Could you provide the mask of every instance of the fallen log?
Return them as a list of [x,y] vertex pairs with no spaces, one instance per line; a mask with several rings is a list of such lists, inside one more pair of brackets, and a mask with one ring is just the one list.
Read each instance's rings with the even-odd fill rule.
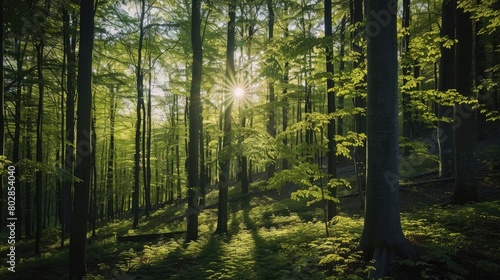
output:
[[151,241],[162,238],[171,238],[176,237],[176,236],[185,234],[185,232],[183,231],[179,231],[177,232],[162,233],[152,234],[134,235],[116,236],[116,240],[119,242],[136,242],[147,241]]
[[445,178],[429,180],[425,181],[408,183],[400,183],[399,186],[401,187],[405,187],[421,185],[433,183],[442,182],[446,182],[455,180],[455,178],[453,177],[448,177],[450,178]]

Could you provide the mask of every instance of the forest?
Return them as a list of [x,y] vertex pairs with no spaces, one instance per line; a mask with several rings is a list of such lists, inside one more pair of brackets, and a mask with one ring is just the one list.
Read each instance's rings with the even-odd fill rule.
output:
[[457,279],[496,279],[500,273],[500,59],[500,1],[494,0],[204,0],[3,0],[1,44],[2,53],[0,191],[0,279]]

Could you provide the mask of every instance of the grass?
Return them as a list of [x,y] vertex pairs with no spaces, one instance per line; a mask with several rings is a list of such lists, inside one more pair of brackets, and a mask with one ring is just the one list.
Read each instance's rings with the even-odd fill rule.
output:
[[[164,222],[183,213],[184,209],[174,206],[158,209],[147,218],[141,218],[138,230],[132,230],[132,219],[102,224],[97,230],[97,236],[92,238],[87,246],[87,261],[88,273],[85,279],[304,279],[365,279],[371,265],[365,262],[357,248],[363,224],[362,210],[358,208],[358,197],[352,197],[341,200],[339,214],[329,225],[330,237],[326,237],[322,210],[319,202],[307,207],[306,202],[290,200],[290,188],[277,193],[273,191],[255,191],[265,182],[259,181],[251,186],[254,195],[229,203],[229,234],[222,236],[213,235],[217,219],[217,210],[205,208],[200,215],[200,237],[198,241],[185,244],[184,235],[147,242],[117,242],[115,236],[183,231],[187,228],[185,222]],[[500,198],[498,194],[488,201],[464,205],[439,206],[443,198],[449,197],[452,186],[445,184],[431,184],[423,186],[407,188],[401,192],[401,221],[404,233],[411,245],[415,247],[419,255],[417,262],[398,259],[395,264],[393,278],[402,279],[494,279],[500,272],[500,249],[497,244],[500,239]],[[17,261],[15,279],[66,279],[68,272],[68,248],[59,249],[60,240],[58,228],[48,228],[43,231],[41,256],[33,255],[34,240],[24,240],[16,244],[16,255]],[[434,160],[417,155],[401,167],[403,175],[419,174],[436,168]],[[495,172],[479,179],[483,191],[497,189],[500,176]],[[496,165],[499,147],[495,146],[478,155],[479,160]],[[0,279],[14,279],[4,263],[0,268]],[[6,242],[0,242],[0,254],[5,256],[9,249]],[[210,192],[207,198],[207,205],[217,200],[217,192]],[[229,187],[230,197],[235,197],[239,191],[239,187]],[[7,239],[5,229],[0,236],[3,241]],[[408,162],[420,164],[411,166]]]
[[[276,201],[270,194],[253,197],[247,202],[235,202],[230,204],[229,234],[224,236],[212,236],[216,219],[216,210],[205,210],[200,216],[200,240],[185,245],[183,238],[137,243],[117,243],[114,236],[118,233],[144,233],[184,230],[185,223],[164,225],[165,217],[176,214],[173,209],[160,209],[148,218],[141,221],[139,230],[129,231],[132,224],[128,221],[110,223],[99,228],[97,236],[87,248],[88,272],[86,279],[360,279],[365,278],[369,268],[356,249],[364,219],[356,214],[344,212],[334,220],[330,226],[332,237],[326,238],[319,208],[305,206],[305,202],[286,199]],[[420,254],[419,260],[415,263],[404,260],[398,261],[394,276],[406,279],[411,275],[416,279],[424,278],[437,279],[491,279],[500,272],[500,250],[497,243],[500,238],[500,201],[493,201],[466,205],[442,207],[434,206],[402,214],[402,225],[407,238]],[[43,240],[43,255],[37,256],[32,255],[33,241],[23,241],[17,245],[18,264],[16,268],[16,279],[65,279],[67,274],[67,249],[58,249],[57,229],[46,229]],[[9,273],[6,266],[1,266],[0,279],[8,279]],[[7,254],[7,246],[3,244],[0,253]]]

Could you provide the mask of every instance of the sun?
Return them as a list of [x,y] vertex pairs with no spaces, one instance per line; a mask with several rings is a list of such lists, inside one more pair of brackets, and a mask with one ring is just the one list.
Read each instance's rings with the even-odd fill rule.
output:
[[241,87],[236,87],[234,90],[234,94],[236,98],[240,98],[243,97],[243,96],[245,92],[245,90]]

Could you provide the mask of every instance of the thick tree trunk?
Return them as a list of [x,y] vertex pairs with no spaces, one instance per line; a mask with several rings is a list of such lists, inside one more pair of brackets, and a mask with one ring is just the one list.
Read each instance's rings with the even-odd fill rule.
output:
[[91,132],[92,83],[91,79],[92,73],[92,56],[94,32],[94,15],[93,6],[94,2],[90,0],[81,0],[80,19],[80,37],[78,71],[78,111],[77,134],[77,152],[75,176],[82,180],[75,183],[75,193],[73,217],[73,222],[71,228],[71,235],[69,253],[69,273],[70,279],[76,278],[81,279],[86,273],[86,255],[85,251],[89,202],[89,186],[91,178]]
[[[327,41],[326,50],[326,71],[329,76],[327,78],[326,89],[328,114],[333,114],[336,110],[336,106],[335,101],[336,95],[334,91],[334,79],[333,50],[332,48],[333,42]],[[330,118],[328,125],[328,172],[329,178],[336,178],[336,143],[335,139],[336,131],[336,127],[335,118]],[[324,7],[325,35],[326,39],[331,39],[332,33],[332,0],[324,0]],[[333,200],[328,200],[327,205],[327,220],[331,220],[336,214],[336,204]],[[329,187],[328,190],[331,196],[336,197],[336,187]]]
[[[478,201],[477,189],[475,183],[474,157],[473,153],[475,140],[477,134],[473,133],[476,128],[475,112],[470,105],[464,104],[455,104],[454,113],[454,133],[453,137],[454,141],[455,171],[455,187],[452,200],[456,203],[464,203],[468,201]],[[474,98],[471,88],[472,84],[472,22],[470,18],[471,14],[466,12],[461,8],[455,9],[456,38],[458,42],[455,48],[455,86],[457,91],[465,97]]]
[[202,71],[202,61],[203,57],[201,35],[200,31],[201,27],[201,0],[192,0],[191,40],[193,52],[192,73],[192,77],[190,93],[189,114],[189,139],[188,146],[189,154],[187,159],[188,187],[188,200],[187,221],[187,227],[186,242],[198,240],[198,215],[200,210],[199,203],[200,192],[199,191],[199,135],[201,128],[201,120],[202,108],[200,98]]
[[[442,178],[454,177],[453,132],[453,123],[442,121],[438,121],[437,134],[439,149],[439,176]],[[439,80],[438,91],[446,91],[455,87],[454,80],[454,74],[455,70],[454,63],[454,53],[455,45],[450,48],[442,46],[440,47],[441,54],[439,68]],[[442,8],[442,18],[441,37],[446,37],[450,40],[454,40],[455,36],[455,20],[454,18],[455,4],[454,0],[443,1]],[[438,117],[441,118],[445,117],[452,119],[453,117],[453,107],[446,106],[438,104]]]
[[[367,120],[367,182],[365,216],[363,231],[361,236],[360,245],[366,259],[374,259],[376,271],[371,271],[369,278],[376,278],[388,276],[390,272],[390,265],[396,255],[404,257],[413,257],[413,253],[403,235],[400,221],[399,202],[399,186],[398,105],[398,72],[396,18],[397,5],[395,0],[369,0],[366,32],[368,39],[367,55],[368,71]],[[383,17],[387,20],[382,23],[376,20]]]
[[223,234],[227,233],[228,212],[228,191],[230,175],[230,164],[231,154],[227,151],[230,149],[232,139],[231,134],[232,124],[231,113],[234,99],[235,73],[234,50],[235,52],[235,18],[236,0],[231,0],[229,7],[229,17],[227,38],[226,61],[226,65],[225,82],[226,86],[224,100],[225,104],[223,134],[222,155],[219,157],[221,168],[219,175],[219,182],[218,219],[216,231],[217,234]]

